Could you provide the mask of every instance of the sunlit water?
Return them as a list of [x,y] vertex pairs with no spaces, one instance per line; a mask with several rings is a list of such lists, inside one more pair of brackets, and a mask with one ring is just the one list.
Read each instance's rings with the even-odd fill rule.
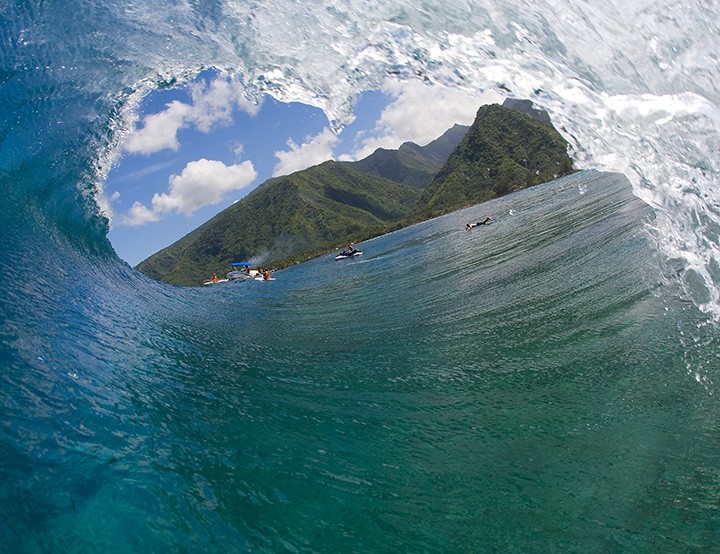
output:
[[[0,7],[0,424],[0,551],[7,552],[294,552],[443,552],[466,551],[687,552],[717,548],[720,488],[717,415],[718,303],[718,5],[624,2],[482,3],[424,2],[421,8],[399,3],[106,2],[99,5],[47,1],[6,3]],[[189,78],[210,65],[235,74],[251,97],[266,93],[323,107],[338,126],[347,121],[354,94],[379,86],[388,75],[477,91],[489,88],[532,99],[550,112],[580,167],[621,170],[627,175],[586,172],[363,243],[363,256],[340,263],[327,256],[277,273],[276,280],[182,290],[148,281],[117,258],[106,239],[107,222],[101,214],[102,181],[132,120],[132,109],[149,89]],[[491,213],[494,223],[465,232],[464,224]]]

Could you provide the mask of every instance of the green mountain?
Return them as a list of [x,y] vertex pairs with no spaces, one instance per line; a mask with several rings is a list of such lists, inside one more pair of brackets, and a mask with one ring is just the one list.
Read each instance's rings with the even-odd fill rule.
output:
[[213,273],[225,274],[233,261],[253,260],[257,265],[283,266],[319,255],[354,240],[361,240],[387,232],[394,224],[410,215],[423,189],[355,171],[348,163],[330,161],[290,175],[268,180],[248,195],[175,243],[141,262],[137,268],[148,276],[176,285],[196,285]]
[[542,183],[572,172],[572,162],[567,153],[567,143],[553,127],[523,113],[494,104],[481,107],[472,126],[434,179],[423,191],[417,210],[421,218],[431,217],[490,199],[534,185]]
[[398,150],[379,149],[365,159],[354,162],[347,162],[352,168],[363,173],[380,177],[396,182],[423,188],[429,184],[468,131],[468,126],[455,125],[440,137],[427,145],[422,147],[410,142],[403,143]]
[[566,143],[553,128],[517,111],[495,105],[481,108],[472,127],[455,126],[438,139],[423,147],[407,142],[397,150],[379,149],[365,159],[355,162],[328,162],[285,176],[268,180],[248,195],[178,241],[140,263],[136,268],[151,277],[176,285],[196,285],[213,273],[225,275],[233,261],[250,261],[255,265],[282,267],[341,248],[351,241],[360,241],[429,217],[545,181],[572,171],[572,164],[566,153]]

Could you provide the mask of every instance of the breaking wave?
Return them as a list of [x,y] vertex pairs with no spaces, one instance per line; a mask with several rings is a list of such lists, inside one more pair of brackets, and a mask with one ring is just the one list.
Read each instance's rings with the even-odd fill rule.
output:
[[[4,293],[0,297],[0,533],[11,551],[154,551],[158,550],[331,551],[562,550],[682,550],[717,544],[717,411],[715,385],[720,309],[720,124],[719,3],[679,3],[633,0],[592,2],[389,1],[275,2],[176,0],[105,2],[19,0],[0,4],[0,276]],[[549,112],[580,168],[617,171],[628,177],[591,171],[500,199],[490,206],[499,216],[484,234],[465,233],[463,217],[480,216],[485,207],[475,207],[373,240],[356,265],[302,264],[255,288],[181,289],[151,281],[119,260],[108,241],[102,184],[133,123],[138,104],[149,91],[185,82],[212,66],[240,82],[250,101],[269,94],[282,101],[304,102],[323,109],[337,130],[350,121],[354,97],[391,79],[415,79],[476,94],[489,90],[532,101]]]

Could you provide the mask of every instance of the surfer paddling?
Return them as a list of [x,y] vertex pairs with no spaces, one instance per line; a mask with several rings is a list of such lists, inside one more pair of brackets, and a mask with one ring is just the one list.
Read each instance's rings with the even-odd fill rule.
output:
[[484,225],[489,223],[491,221],[491,217],[487,216],[483,221],[475,223],[467,223],[466,226],[466,230],[469,230],[480,225]]
[[346,250],[341,251],[335,258],[335,260],[350,258],[362,254],[362,252],[355,247],[355,242],[350,242]]

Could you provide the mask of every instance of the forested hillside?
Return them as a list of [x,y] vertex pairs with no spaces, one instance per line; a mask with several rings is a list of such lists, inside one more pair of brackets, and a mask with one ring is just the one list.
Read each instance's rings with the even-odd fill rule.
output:
[[481,107],[472,126],[434,179],[423,192],[417,212],[424,217],[431,217],[500,196],[565,175],[572,172],[572,162],[567,152],[567,143],[554,128],[528,115],[495,104]]

